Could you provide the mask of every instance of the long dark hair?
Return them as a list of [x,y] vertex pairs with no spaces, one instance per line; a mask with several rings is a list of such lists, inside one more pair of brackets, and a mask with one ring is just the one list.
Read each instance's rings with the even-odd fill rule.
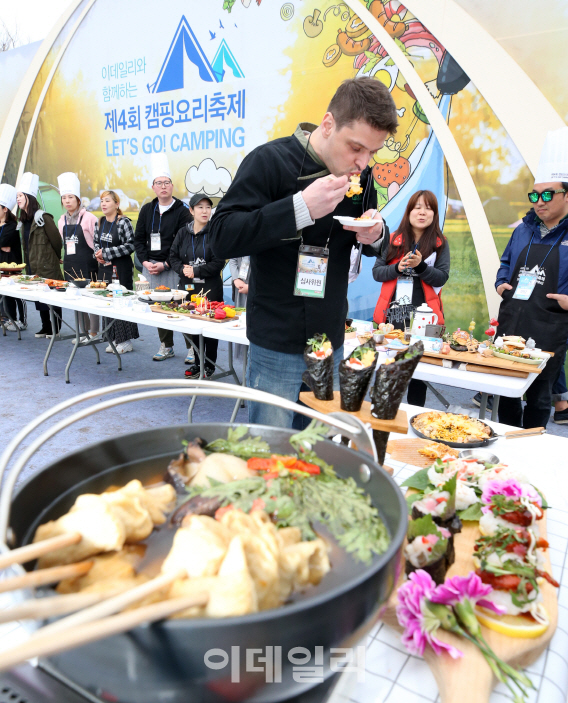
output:
[[11,222],[17,222],[17,219],[13,213],[10,209],[3,206],[2,205],[2,209],[6,210],[5,217],[6,217],[5,221],[6,223]]
[[[393,238],[389,247],[387,255],[387,262],[397,259],[403,256],[414,248],[414,235],[410,221],[410,214],[421,196],[434,214],[432,223],[423,233],[420,239],[419,248],[424,262],[434,251],[438,252],[444,247],[446,240],[439,226],[438,206],[438,202],[434,193],[428,190],[421,190],[414,193],[409,200],[404,215],[396,232],[398,235],[402,234],[403,240],[399,247],[393,244],[396,237]],[[438,238],[442,243],[438,247]]]
[[40,209],[36,197],[26,193],[24,193],[27,201],[25,209],[19,208],[18,213],[19,219],[22,223],[28,221],[33,220],[35,213]]

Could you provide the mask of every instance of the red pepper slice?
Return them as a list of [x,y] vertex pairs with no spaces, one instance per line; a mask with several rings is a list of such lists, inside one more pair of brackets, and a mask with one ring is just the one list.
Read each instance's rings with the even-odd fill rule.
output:
[[269,471],[274,469],[276,465],[276,460],[272,458],[251,457],[247,462],[247,466],[250,470],[259,471]]
[[537,569],[536,572],[537,576],[539,576],[543,578],[548,581],[551,585],[557,588],[559,588],[560,584],[549,574],[546,572],[541,571]]
[[279,477],[279,472],[277,471],[271,471],[273,472],[268,472],[262,475],[262,477],[266,480],[274,479]]
[[297,460],[295,465],[293,468],[313,475],[317,475],[321,473],[320,467],[314,464],[306,462],[302,460]]
[[265,502],[262,498],[258,498],[253,501],[253,503],[250,511],[255,510],[264,510],[266,506]]
[[276,455],[272,455],[272,459],[281,463],[284,467],[289,468],[294,468],[297,461],[296,457],[292,456]]

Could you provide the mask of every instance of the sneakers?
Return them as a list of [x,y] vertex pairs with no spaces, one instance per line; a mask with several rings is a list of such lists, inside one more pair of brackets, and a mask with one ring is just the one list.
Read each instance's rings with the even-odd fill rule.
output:
[[[116,351],[120,354],[128,353],[133,351],[133,346],[130,340],[128,340],[119,344],[115,344]],[[105,353],[114,353],[112,348],[110,344],[105,348]]]
[[189,348],[187,352],[187,355],[184,362],[187,365],[194,365],[195,363],[195,356],[193,348]]
[[158,361],[162,361],[166,359],[174,357],[175,355],[174,351],[172,347],[166,347],[164,343],[162,343],[158,352],[158,353],[153,356],[153,360]]
[[[478,407],[480,407],[481,403],[481,394],[479,391],[472,399],[473,404],[477,406]],[[487,407],[486,405],[487,410],[492,410],[493,406],[493,396],[489,394],[487,401]]]
[[42,338],[51,337],[52,335],[52,330],[50,329],[46,330],[46,329],[42,327],[43,328],[39,331],[35,333],[35,338]]
[[566,409],[562,411],[554,412],[553,420],[555,424],[568,424],[568,409]]
[[16,326],[21,330],[19,331],[23,331],[27,330],[27,324],[20,321],[15,321]]
[[[200,369],[199,365],[195,364],[185,371],[185,377],[190,378],[199,379],[200,373]],[[206,365],[204,371],[204,380],[211,378],[215,371],[215,367],[213,366]]]
[[8,321],[4,323],[6,330],[11,331],[16,331],[17,329],[16,324],[18,324],[13,322],[9,320]]
[[[81,335],[79,339],[79,344],[83,344],[88,341],[89,341],[89,338],[87,336]],[[71,340],[72,344],[75,345],[76,343],[76,338]]]

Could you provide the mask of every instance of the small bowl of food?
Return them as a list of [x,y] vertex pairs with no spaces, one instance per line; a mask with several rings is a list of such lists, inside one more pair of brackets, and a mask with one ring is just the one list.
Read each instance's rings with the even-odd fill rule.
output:
[[474,459],[481,463],[498,464],[500,460],[494,453],[488,450],[480,448],[475,448],[471,449],[464,449],[459,452],[459,458],[464,459]]
[[90,283],[90,279],[82,278],[77,278],[72,281],[73,285],[78,288],[82,289],[87,287]]

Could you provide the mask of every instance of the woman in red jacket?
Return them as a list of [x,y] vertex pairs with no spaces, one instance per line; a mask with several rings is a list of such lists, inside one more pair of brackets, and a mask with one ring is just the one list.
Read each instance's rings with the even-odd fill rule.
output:
[[[437,197],[430,190],[416,191],[410,198],[405,213],[397,230],[384,239],[373,270],[373,277],[382,284],[380,295],[375,309],[373,318],[376,323],[385,322],[388,307],[394,299],[399,300],[405,296],[411,299],[412,305],[416,307],[426,303],[438,317],[438,324],[444,323],[441,289],[448,280],[450,268],[450,256],[449,245],[440,228]],[[408,404],[424,406],[426,397],[426,384],[417,380],[411,380],[408,391]]]

